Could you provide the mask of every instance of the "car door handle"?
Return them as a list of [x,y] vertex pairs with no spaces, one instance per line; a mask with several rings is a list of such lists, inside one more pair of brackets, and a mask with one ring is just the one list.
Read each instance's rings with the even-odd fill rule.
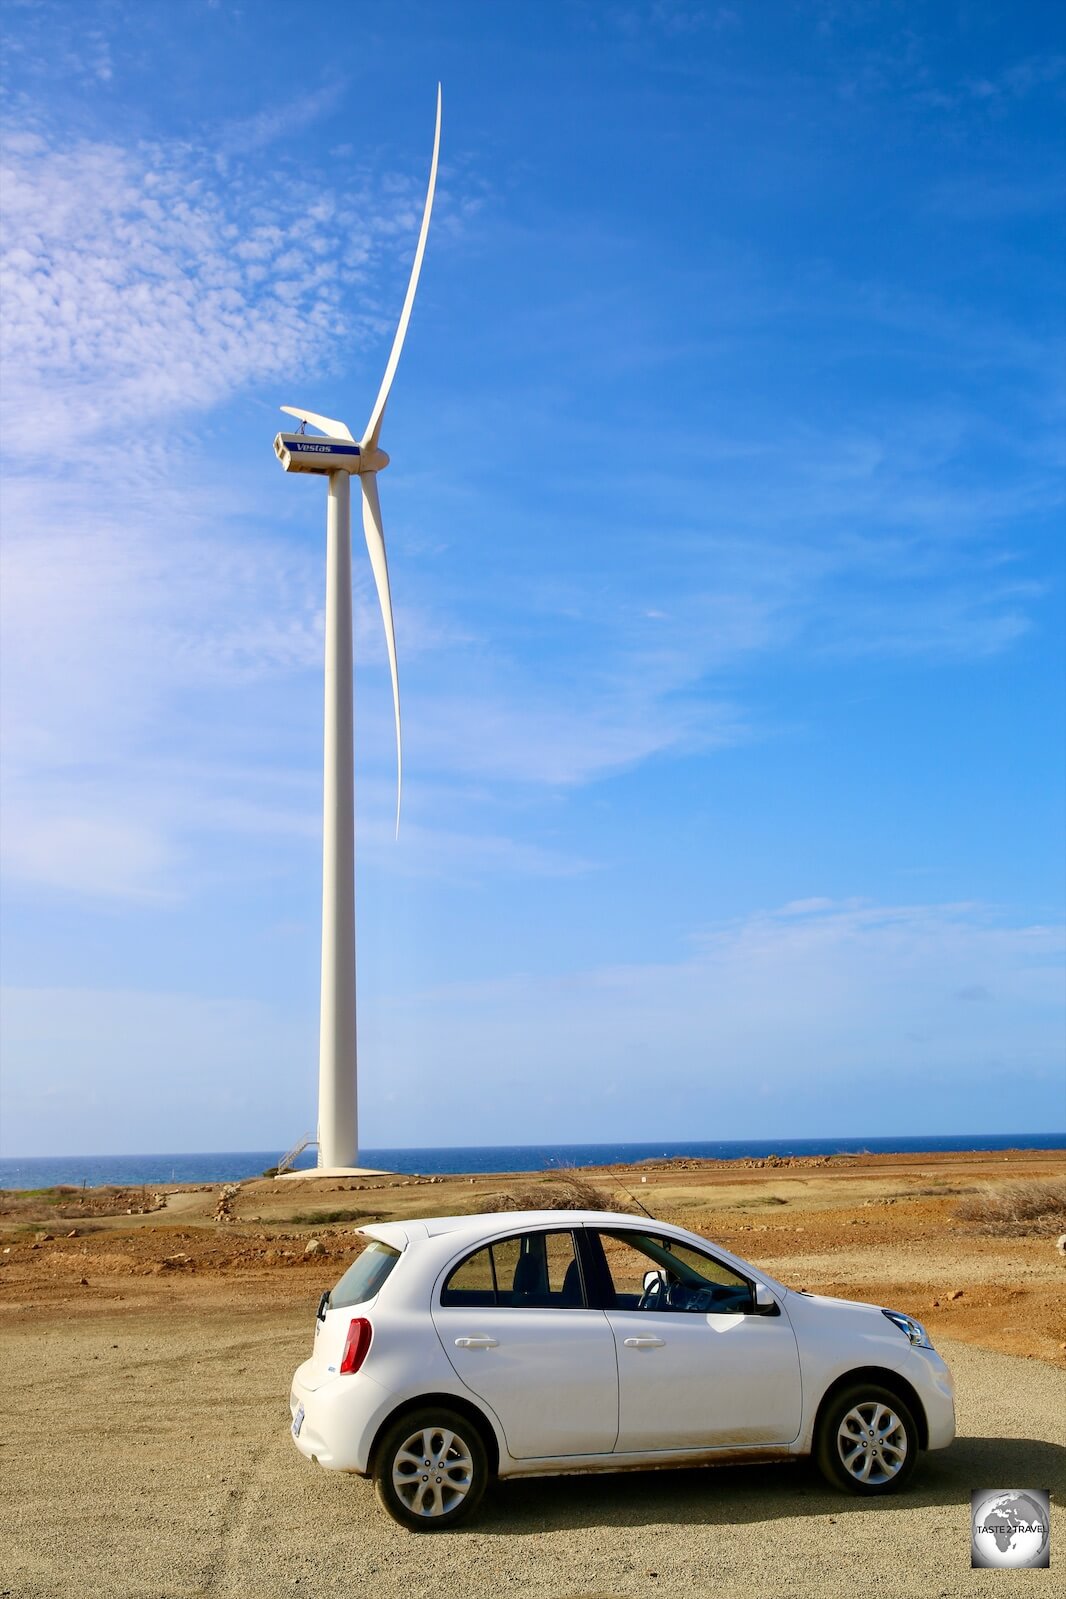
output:
[[637,1337],[627,1338],[623,1341],[625,1347],[638,1349],[647,1348],[663,1347],[665,1344],[665,1340],[652,1336],[647,1337]]
[[494,1338],[483,1336],[481,1337],[460,1337],[455,1340],[455,1348],[476,1349],[498,1347],[498,1342]]

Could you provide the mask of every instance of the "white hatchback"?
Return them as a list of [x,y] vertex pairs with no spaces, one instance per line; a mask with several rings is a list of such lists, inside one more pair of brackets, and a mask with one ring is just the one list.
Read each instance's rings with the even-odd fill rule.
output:
[[313,1354],[295,1373],[291,1392],[292,1436],[301,1453],[325,1467],[373,1476],[382,1505],[400,1522],[416,1530],[446,1529],[472,1513],[493,1477],[813,1456],[830,1483],[867,1496],[897,1490],[907,1481],[921,1450],[943,1448],[955,1437],[952,1376],[918,1322],[898,1311],[791,1290],[748,1263],[676,1226],[615,1213],[539,1211],[416,1220],[364,1227],[367,1245],[318,1308]]

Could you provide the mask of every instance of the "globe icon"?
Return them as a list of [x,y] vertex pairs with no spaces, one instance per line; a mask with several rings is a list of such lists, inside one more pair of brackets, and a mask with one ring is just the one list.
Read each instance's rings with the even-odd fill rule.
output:
[[1043,1495],[1035,1491],[995,1489],[974,1493],[972,1509],[972,1544],[975,1564],[983,1567],[1020,1568],[1046,1565],[1050,1531],[1048,1508]]

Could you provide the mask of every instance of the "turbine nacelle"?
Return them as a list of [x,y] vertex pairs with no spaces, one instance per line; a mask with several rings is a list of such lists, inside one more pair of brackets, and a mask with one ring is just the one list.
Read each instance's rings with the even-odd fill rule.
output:
[[350,440],[317,435],[279,433],[274,440],[275,453],[284,470],[290,472],[328,474],[339,471],[357,474],[379,471],[389,464],[389,455],[375,446],[364,447]]

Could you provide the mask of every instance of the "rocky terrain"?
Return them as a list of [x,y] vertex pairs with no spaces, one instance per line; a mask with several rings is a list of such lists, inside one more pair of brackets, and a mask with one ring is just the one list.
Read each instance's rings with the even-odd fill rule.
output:
[[[538,1204],[580,1201],[648,1211],[714,1239],[795,1287],[887,1303],[917,1315],[934,1333],[1066,1366],[1066,1257],[1055,1245],[1066,1228],[1066,1156],[1059,1152],[994,1154],[778,1158],[739,1162],[667,1161],[569,1174],[538,1174],[440,1177],[380,1176],[340,1180],[262,1178],[240,1184],[0,1194],[0,1314],[83,1314],[109,1306],[184,1303],[312,1306],[359,1246],[357,1228],[367,1221]],[[1039,1219],[974,1216],[991,1197],[1057,1186],[1062,1208]]]

